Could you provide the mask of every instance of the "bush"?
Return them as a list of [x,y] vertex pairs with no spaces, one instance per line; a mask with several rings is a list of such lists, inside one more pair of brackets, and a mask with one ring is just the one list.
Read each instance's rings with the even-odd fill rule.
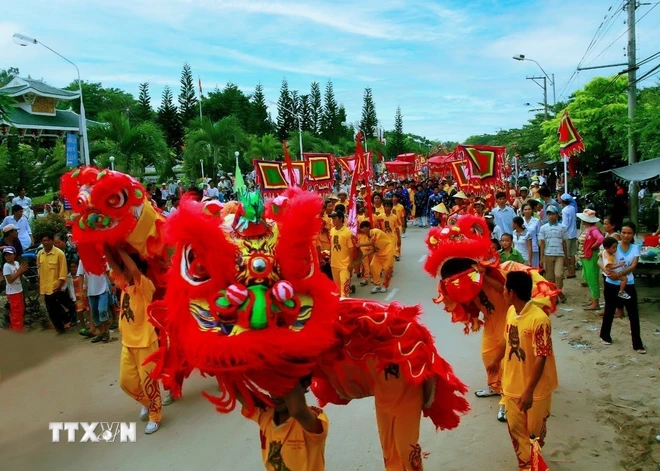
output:
[[51,203],[53,200],[53,196],[56,194],[53,192],[49,192],[44,195],[37,197],[32,198],[32,204],[35,205],[44,205],[47,203]]
[[66,225],[66,220],[64,216],[60,214],[52,214],[45,217],[33,220],[33,231],[35,243],[39,244],[43,235],[49,233],[55,235],[65,231]]

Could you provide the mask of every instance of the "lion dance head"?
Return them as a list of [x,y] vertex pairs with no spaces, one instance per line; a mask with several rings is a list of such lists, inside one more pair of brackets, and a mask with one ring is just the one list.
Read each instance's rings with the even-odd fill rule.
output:
[[332,282],[320,272],[312,242],[320,229],[321,197],[298,189],[292,189],[266,206],[258,193],[244,192],[234,213],[227,214],[223,204],[215,201],[203,203],[184,198],[177,212],[167,220],[166,238],[174,253],[164,301],[152,305],[150,313],[153,321],[167,338],[156,356],[156,373],[167,384],[177,370],[197,368],[203,373],[215,375],[224,394],[219,398],[206,395],[221,413],[233,409],[238,393],[249,403],[253,396],[268,403],[268,395],[282,395],[291,390],[300,379],[313,371],[315,358],[334,343],[333,325],[338,313],[338,301]]

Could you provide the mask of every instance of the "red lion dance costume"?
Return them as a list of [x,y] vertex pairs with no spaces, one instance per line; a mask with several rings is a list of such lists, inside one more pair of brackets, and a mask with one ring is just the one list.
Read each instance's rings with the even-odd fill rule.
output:
[[[215,376],[222,392],[221,397],[206,396],[221,413],[235,409],[238,393],[244,399],[249,410],[255,407],[254,398],[269,404],[271,396],[282,396],[288,392],[306,375],[313,374],[313,391],[322,405],[329,402],[344,404],[355,398],[375,396],[380,426],[388,414],[397,414],[395,399],[401,396],[420,403],[416,427],[418,433],[421,408],[438,428],[451,429],[459,424],[459,414],[470,408],[462,396],[467,390],[453,373],[451,367],[438,355],[429,331],[418,323],[419,309],[359,300],[340,300],[335,285],[320,270],[313,243],[321,229],[320,210],[323,202],[318,195],[297,189],[289,189],[265,208],[260,194],[242,192],[237,213],[223,216],[223,205],[217,202],[200,203],[187,199],[182,200],[178,211],[167,220],[166,241],[175,248],[164,301],[152,304],[150,314],[161,333],[161,348],[152,359],[157,365],[154,373],[173,388],[172,375],[186,365]],[[407,445],[405,459],[410,454],[415,461],[413,469],[422,469],[420,449],[410,449],[416,443]]]
[[[508,308],[502,293],[507,273],[511,271],[528,271],[532,277],[534,284],[532,298],[549,314],[555,310],[558,292],[553,284],[545,280],[536,270],[515,262],[499,263],[499,256],[493,250],[488,227],[482,218],[470,215],[450,218],[449,225],[443,228],[432,228],[427,237],[427,244],[430,252],[425,265],[425,270],[434,277],[439,277],[438,296],[433,302],[444,303],[446,310],[452,315],[452,322],[462,322],[465,326],[465,333],[475,332],[484,327],[482,342],[482,358],[485,366],[489,365],[495,356],[503,338]],[[494,375],[488,373],[488,384],[493,391],[500,392],[501,367],[500,372]],[[479,316],[483,313],[483,321]]]
[[119,245],[127,245],[129,251],[136,253],[149,264],[149,276],[156,286],[164,286],[164,275],[168,267],[167,251],[162,235],[165,219],[148,201],[145,189],[137,180],[123,173],[89,167],[84,167],[65,174],[61,180],[61,190],[63,195],[71,205],[75,215],[72,234],[76,242],[79,255],[87,272],[98,275],[106,273],[106,263],[104,257],[104,244],[113,247]]

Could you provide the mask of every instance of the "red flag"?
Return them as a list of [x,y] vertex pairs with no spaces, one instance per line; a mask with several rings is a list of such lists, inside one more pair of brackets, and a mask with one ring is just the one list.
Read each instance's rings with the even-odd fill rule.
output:
[[550,471],[550,469],[544,460],[541,454],[541,448],[537,438],[531,438],[531,471]]
[[347,209],[348,217],[347,225],[354,235],[356,234],[358,229],[357,224],[357,185],[360,180],[368,181],[369,170],[366,156],[364,154],[361,142],[362,136],[361,132],[358,132],[356,139],[355,166],[353,172],[349,196],[349,205]]
[[200,97],[203,93],[201,79],[198,75],[198,78],[199,89]]
[[283,143],[285,163],[287,171],[289,177],[288,181],[289,187],[294,187],[298,185],[296,180],[292,162],[287,147],[286,140],[284,140]]

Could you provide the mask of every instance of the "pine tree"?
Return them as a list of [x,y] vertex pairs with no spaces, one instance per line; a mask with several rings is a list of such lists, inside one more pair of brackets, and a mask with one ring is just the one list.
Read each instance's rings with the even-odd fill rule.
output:
[[360,122],[360,128],[364,133],[366,138],[370,139],[374,137],[376,128],[378,123],[375,106],[373,99],[371,88],[365,88],[363,101],[362,118]]
[[149,82],[139,84],[139,96],[135,114],[138,121],[140,122],[149,121],[153,120],[154,112],[151,106],[149,90]]
[[328,81],[325,92],[323,113],[321,119],[321,136],[332,143],[336,143],[338,138],[338,129],[337,125],[338,111],[338,106],[335,97],[332,81]]
[[309,132],[315,132],[313,120],[311,104],[310,99],[310,95],[305,94],[300,96],[300,100],[299,111],[302,123],[302,130]]
[[291,92],[289,91],[287,79],[283,79],[277,106],[278,106],[277,127],[277,131],[278,137],[281,141],[289,139],[289,134],[295,127],[295,117],[292,113],[293,110]]
[[164,133],[169,147],[173,149],[178,155],[181,151],[183,138],[183,128],[181,124],[179,114],[173,102],[173,95],[169,86],[165,86],[162,93],[161,105],[157,112],[157,121]]
[[251,102],[250,125],[249,132],[258,136],[262,136],[271,132],[272,130],[272,124],[269,116],[265,97],[262,84],[260,82],[256,87]]
[[405,137],[403,133],[403,119],[400,107],[398,107],[395,116],[395,127],[394,131],[390,134],[390,138],[387,143],[388,152],[391,158],[395,158],[396,156],[405,152]]
[[311,84],[310,101],[311,123],[311,130],[315,135],[319,136],[321,133],[321,123],[323,112],[322,98],[321,95],[320,86],[318,82],[314,82]]
[[189,64],[186,62],[183,66],[180,83],[181,83],[180,93],[178,98],[179,106],[179,114],[182,126],[188,126],[198,115],[198,101],[196,97],[191,69]]

